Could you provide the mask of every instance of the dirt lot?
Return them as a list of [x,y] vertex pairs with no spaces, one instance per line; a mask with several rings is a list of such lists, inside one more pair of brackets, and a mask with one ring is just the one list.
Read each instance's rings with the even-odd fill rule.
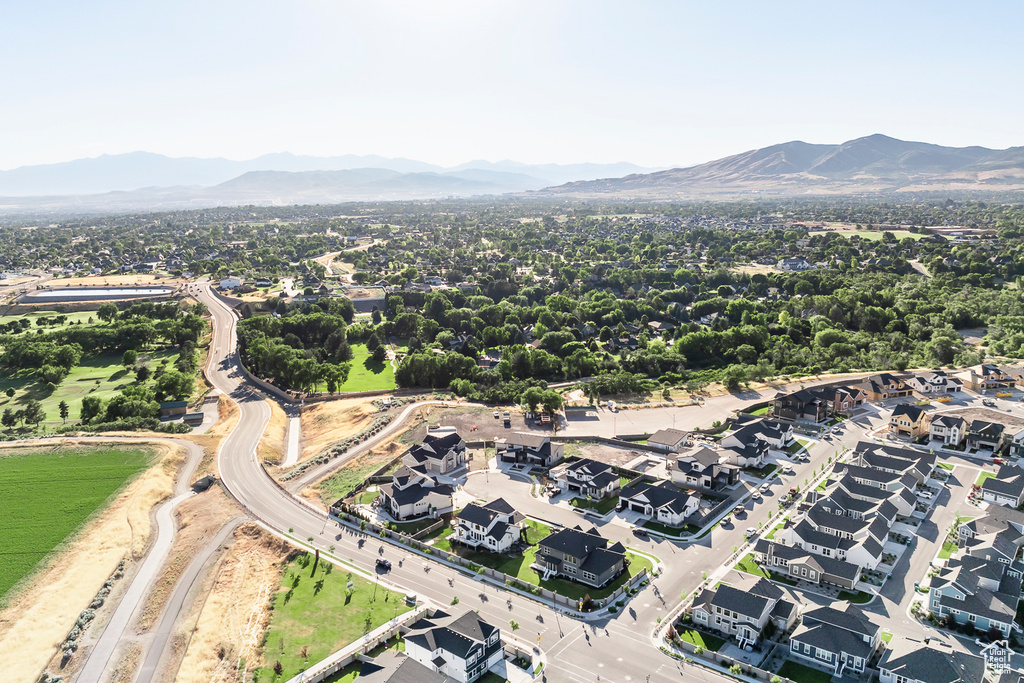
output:
[[177,683],[228,683],[238,680],[241,668],[249,673],[261,664],[259,649],[269,619],[268,606],[279,584],[284,563],[293,549],[283,541],[265,532],[256,524],[248,523],[237,528],[232,546],[210,578],[206,601],[195,606],[185,624],[194,625],[176,679]]
[[185,282],[185,279],[154,273],[140,273],[134,274],[101,275],[71,278],[61,278],[52,280],[47,283],[48,286],[59,287],[90,286],[147,284],[158,282],[162,285],[173,285]]
[[[163,444],[153,445],[159,456],[155,464],[122,491],[106,509],[90,521],[62,553],[54,558],[11,603],[0,615],[0,661],[5,662],[3,681],[33,683],[55,653],[55,644],[63,640],[79,615],[124,557],[140,557],[148,541],[150,530],[150,511],[153,505],[173,492],[174,475],[184,456],[179,450]],[[100,610],[96,621],[101,623],[112,604],[108,603]],[[123,588],[125,578],[114,589]]]
[[283,409],[277,401],[266,399],[271,411],[271,416],[257,450],[257,457],[263,462],[278,462],[286,456],[288,423],[288,418]]
[[565,455],[591,459],[621,467],[627,467],[640,456],[648,456],[650,460],[664,463],[665,459],[657,454],[646,451],[623,448],[603,444],[585,443],[566,443],[565,448]]
[[300,446],[300,462],[315,455],[332,443],[359,432],[370,425],[377,410],[368,398],[352,398],[317,403],[303,410],[301,418],[301,428],[302,442]]
[[[463,438],[468,441],[489,440],[516,432],[528,431],[553,435],[554,431],[549,428],[542,429],[531,422],[527,424],[522,411],[517,408],[510,408],[511,426],[506,428],[501,416],[505,409],[499,410],[499,418],[494,418],[494,409],[456,407],[450,408],[434,406],[427,406],[425,417],[431,426],[455,427]],[[427,430],[424,425],[422,433],[412,432],[411,440],[421,439]]]
[[1012,415],[1008,413],[986,408],[965,408],[947,411],[943,411],[943,414],[948,414],[961,417],[968,421],[977,420],[983,420],[1003,424],[1009,429],[1024,429],[1024,419]]

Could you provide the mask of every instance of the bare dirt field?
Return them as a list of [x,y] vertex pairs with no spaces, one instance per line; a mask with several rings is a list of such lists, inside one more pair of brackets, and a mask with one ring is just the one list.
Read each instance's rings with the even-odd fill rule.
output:
[[103,275],[55,279],[48,282],[48,286],[59,287],[122,285],[149,284],[158,282],[162,285],[173,285],[186,282],[184,279],[156,273],[131,273],[127,274]]
[[1024,419],[1012,415],[1008,413],[998,411],[986,408],[973,408],[968,408],[945,411],[941,414],[947,414],[961,417],[968,421],[977,420],[981,420],[1003,424],[1008,428],[1012,428],[1018,430],[1024,428]]
[[[527,421],[522,410],[513,407],[508,409],[511,418],[509,427],[505,427],[502,416],[506,409],[499,409],[497,419],[494,415],[494,409],[477,408],[428,406],[424,417],[429,426],[454,427],[466,441],[490,440],[516,432],[526,431],[553,435],[554,431],[549,428],[542,429],[531,421]],[[426,432],[425,424],[419,431],[413,431],[403,439],[409,443],[422,439]]]
[[273,400],[266,399],[271,411],[271,416],[257,450],[257,457],[263,462],[278,462],[286,456],[286,441],[288,429],[288,418],[278,402]]
[[[42,569],[0,614],[0,661],[5,662],[3,680],[15,683],[34,683],[56,653],[55,645],[63,640],[79,615],[114,571],[121,559],[141,557],[150,536],[150,508],[173,492],[174,475],[184,456],[178,449],[165,444],[153,444],[157,456],[156,463],[127,487],[68,544],[67,548]],[[101,622],[112,605],[108,603],[98,613],[96,622]],[[124,585],[127,577],[120,581],[115,590]],[[132,568],[129,561],[127,574]]]
[[664,462],[665,458],[647,451],[639,451],[602,444],[588,443],[567,443],[565,447],[565,455],[591,459],[616,466],[626,467],[640,456],[648,456],[653,460]]
[[315,455],[332,443],[357,433],[371,424],[377,409],[368,398],[355,398],[327,401],[317,403],[303,410],[301,418],[301,427],[302,441],[300,455],[300,462]]
[[257,524],[245,523],[236,530],[232,546],[208,581],[209,587],[205,601],[196,605],[186,622],[193,631],[187,642],[184,657],[175,679],[179,683],[229,683],[238,680],[241,668],[249,673],[261,664],[259,648],[269,620],[268,606],[278,587],[285,562],[293,549],[283,541],[265,532]]

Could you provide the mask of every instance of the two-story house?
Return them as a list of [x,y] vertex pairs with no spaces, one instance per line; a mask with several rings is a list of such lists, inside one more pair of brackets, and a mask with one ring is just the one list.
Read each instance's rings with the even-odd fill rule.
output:
[[919,640],[897,636],[892,638],[883,651],[878,666],[880,683],[982,683],[985,679],[985,662],[981,657],[954,649],[933,639]]
[[808,582],[820,585],[825,584],[839,587],[845,590],[854,590],[861,576],[863,570],[859,565],[819,554],[813,554],[800,547],[787,545],[760,537],[755,545],[753,553],[757,562],[774,574],[781,574],[795,580]]
[[1009,564],[1021,557],[1021,549],[1024,545],[1024,513],[1009,507],[994,505],[989,507],[985,515],[962,523],[958,530],[958,544],[960,551],[964,554]]
[[787,394],[778,393],[772,401],[774,418],[805,421],[817,423],[826,419],[829,415],[831,406],[828,400],[821,396],[817,392],[805,389]]
[[602,537],[594,527],[587,531],[578,526],[571,528],[563,528],[538,541],[533,568],[547,578],[554,576],[566,578],[593,587],[602,587],[621,574],[625,567],[625,549],[620,542],[609,546],[608,540]]
[[564,455],[564,444],[551,442],[550,436],[526,432],[515,432],[509,435],[495,439],[497,455],[501,462],[527,464],[548,468],[560,461]]
[[1017,508],[1024,504],[1024,470],[1015,466],[1002,465],[994,476],[987,479],[981,485],[982,500],[993,504]]
[[977,450],[988,450],[995,453],[1002,450],[1005,428],[1002,424],[984,420],[972,420],[967,435],[967,448]]
[[446,475],[464,466],[466,462],[466,443],[454,429],[445,431],[428,432],[421,444],[412,447],[403,457],[403,463],[411,467],[422,466],[428,473]]
[[621,485],[621,481],[619,476],[611,465],[590,459],[582,459],[559,467],[550,473],[557,482],[561,491],[566,491],[576,496],[599,499],[617,495]]
[[947,375],[943,370],[918,374],[907,379],[907,383],[918,393],[926,397],[951,393],[961,392],[963,388],[963,383],[958,377]]
[[778,631],[787,631],[797,617],[797,606],[784,598],[785,594],[778,586],[763,578],[745,576],[730,584],[723,583],[714,588],[706,588],[697,595],[691,608],[691,616],[694,623],[722,633],[737,640],[741,646],[760,641],[770,620]]
[[439,483],[422,468],[412,468],[404,465],[392,475],[392,482],[380,485],[380,504],[395,520],[402,521],[427,516],[436,517],[452,510],[454,489],[450,485]]
[[910,396],[914,390],[903,379],[889,373],[883,373],[870,377],[857,385],[865,394],[868,400],[875,401],[882,401],[890,399]]
[[472,503],[466,505],[458,514],[454,526],[456,541],[471,547],[501,553],[509,551],[515,543],[523,539],[526,527],[524,523],[525,517],[517,511],[501,497],[484,505]]
[[832,669],[833,675],[838,677],[848,673],[863,674],[868,663],[880,645],[880,628],[870,622],[864,612],[854,605],[847,605],[843,611],[827,607],[821,607],[803,612],[800,624],[796,628],[790,638],[790,655],[800,659],[807,660]]
[[641,514],[650,520],[674,527],[682,526],[687,518],[696,513],[699,508],[700,494],[695,491],[683,491],[670,482],[662,481],[655,483],[637,480],[622,488],[619,495],[620,501],[624,508]]
[[966,438],[968,430],[968,424],[964,418],[957,416],[942,414],[933,416],[930,425],[930,440],[939,442],[944,446],[961,446]]
[[504,651],[501,641],[499,628],[488,623],[472,610],[468,610],[457,618],[440,611],[428,618],[422,618],[413,624],[404,639],[406,656],[433,671],[451,678],[460,683],[472,683],[502,660]]
[[929,434],[929,420],[926,412],[922,407],[911,404],[902,404],[895,407],[890,417],[889,426],[892,433],[914,439]]
[[950,560],[931,580],[929,591],[929,609],[938,616],[947,616],[960,624],[970,623],[976,629],[982,632],[998,630],[1003,637],[1008,637],[1016,616],[1018,604],[1021,598],[1022,572],[1024,568],[1020,562],[1008,563],[966,555]]
[[739,481],[740,470],[738,466],[720,462],[721,456],[717,451],[703,446],[697,446],[678,455],[674,460],[669,460],[669,473],[672,481],[680,485],[697,487],[711,490],[726,488],[735,484]]
[[1017,378],[994,364],[981,364],[964,369],[954,375],[961,380],[967,388],[984,393],[991,391],[1011,388],[1015,385]]

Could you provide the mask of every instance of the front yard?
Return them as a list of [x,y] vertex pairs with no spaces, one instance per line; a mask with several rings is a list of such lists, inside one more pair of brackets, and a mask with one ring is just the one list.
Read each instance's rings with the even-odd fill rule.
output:
[[799,683],[830,683],[832,678],[829,674],[793,661],[787,660],[778,671],[779,676],[790,679]]
[[695,629],[690,629],[685,631],[679,631],[678,634],[681,640],[688,642],[696,647],[700,647],[707,651],[713,651],[717,652],[726,642],[724,639]]
[[619,499],[615,496],[610,496],[603,499],[574,498],[570,501],[570,505],[577,508],[593,510],[602,515],[612,511],[616,506]]
[[808,446],[810,442],[805,440],[799,439],[794,439],[794,443],[787,447],[785,450],[786,454],[793,455],[798,453]]
[[735,567],[738,570],[750,574],[766,578],[770,578],[768,573],[757,564],[751,552],[746,555],[743,557]]
[[949,541],[945,541],[942,546],[938,555],[938,559],[948,559],[958,548],[957,544]]
[[673,527],[651,520],[646,520],[640,525],[644,528],[672,537],[680,537],[684,535],[691,535],[698,532],[700,529],[692,524],[688,524],[683,527]]
[[994,472],[982,471],[979,475],[974,483],[978,486],[983,485],[985,481],[996,476]]

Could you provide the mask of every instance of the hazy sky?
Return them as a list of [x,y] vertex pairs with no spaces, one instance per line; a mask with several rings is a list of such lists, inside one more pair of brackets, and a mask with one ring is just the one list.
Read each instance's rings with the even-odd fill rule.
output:
[[478,158],[532,162],[628,161],[651,166],[686,165],[791,139],[832,143],[877,132],[947,145],[1005,147],[1024,144],[1021,29],[1024,3],[908,2],[621,2],[379,1],[186,0],[154,2],[1,1],[0,8],[0,168],[140,150],[176,156],[220,156],[241,159],[278,151],[317,155],[374,153],[451,165]]

